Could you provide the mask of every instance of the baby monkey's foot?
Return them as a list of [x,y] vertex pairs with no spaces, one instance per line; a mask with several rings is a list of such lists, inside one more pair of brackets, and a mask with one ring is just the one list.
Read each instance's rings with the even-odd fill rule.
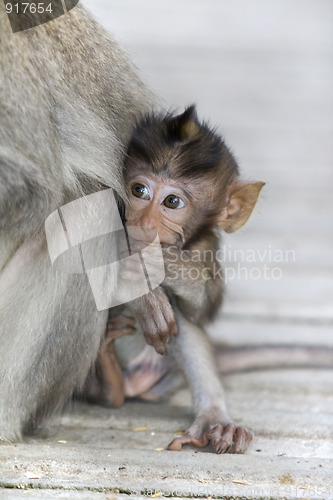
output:
[[169,444],[168,449],[177,451],[181,450],[182,446],[186,444],[198,447],[204,447],[210,442],[215,452],[219,454],[224,453],[234,453],[240,454],[245,452],[254,436],[252,432],[247,429],[232,422],[226,424],[216,423],[215,425],[211,423],[211,418],[200,416],[194,422],[188,430],[182,435],[176,438]]
[[254,436],[252,432],[245,427],[232,423],[226,425],[218,424],[212,426],[208,434],[208,438],[210,441],[212,446],[216,453],[223,453],[240,454],[245,453]]

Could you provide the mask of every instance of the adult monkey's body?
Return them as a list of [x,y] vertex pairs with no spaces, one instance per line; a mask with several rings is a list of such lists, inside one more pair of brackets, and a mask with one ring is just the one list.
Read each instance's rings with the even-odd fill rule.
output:
[[71,396],[74,389],[81,386],[96,355],[105,330],[107,311],[98,312],[86,276],[82,274],[56,273],[52,271],[45,240],[44,223],[49,214],[65,203],[108,186],[115,188],[119,194],[124,194],[120,171],[123,148],[129,138],[136,116],[153,107],[152,98],[140,81],[127,58],[104,30],[79,6],[60,18],[36,28],[13,34],[2,1],[0,7],[0,105],[1,119],[0,144],[0,441],[14,441]]

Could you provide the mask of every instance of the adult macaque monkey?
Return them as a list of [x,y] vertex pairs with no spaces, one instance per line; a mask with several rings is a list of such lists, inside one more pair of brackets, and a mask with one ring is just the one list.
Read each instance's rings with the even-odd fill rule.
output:
[[[162,247],[166,274],[160,290],[165,290],[164,301],[173,303],[179,329],[178,336],[167,345],[167,356],[163,359],[143,343],[142,336],[124,337],[115,341],[115,349],[124,368],[122,378],[120,366],[116,368],[113,339],[135,331],[135,323],[128,308],[111,309],[107,333],[98,358],[96,376],[89,380],[87,389],[89,398],[98,402],[116,406],[122,403],[124,396],[139,396],[152,399],[162,395],[173,384],[172,365],[175,358],[187,379],[193,396],[196,418],[185,434],[173,440],[168,449],[179,450],[184,443],[202,447],[210,441],[216,453],[244,453],[253,435],[244,427],[236,425],[228,415],[223,391],[218,376],[210,344],[203,327],[218,311],[222,297],[223,285],[216,256],[219,243],[218,226],[228,232],[235,231],[248,220],[264,182],[245,183],[238,179],[239,171],[234,158],[221,138],[205,124],[198,121],[195,109],[192,105],[179,116],[156,114],[147,115],[136,127],[129,145],[124,174],[128,197],[125,213],[127,226],[142,226],[157,232]],[[152,321],[161,314],[159,310],[147,309],[142,299],[138,299],[129,306],[135,319],[150,331]],[[123,278],[134,281],[141,278],[132,259],[122,272]],[[139,250],[145,241],[131,241],[132,250]],[[162,341],[154,347],[161,352],[165,352]],[[150,278],[155,264],[152,256],[149,273]],[[132,356],[136,347],[138,356]],[[165,328],[164,337],[169,333]]]
[[[126,146],[137,118],[154,107],[154,100],[141,82],[131,64],[120,48],[80,5],[61,17],[35,28],[13,33],[5,9],[4,2],[0,2],[0,281],[0,441],[14,441],[30,430],[71,396],[74,390],[82,387],[105,333],[108,311],[98,312],[86,275],[57,272],[52,270],[46,244],[44,225],[46,218],[59,207],[86,194],[110,187],[125,197],[122,176],[123,150]],[[164,300],[161,307],[170,309],[168,328],[176,330],[171,308]],[[149,341],[154,344],[155,332]],[[154,298],[157,305],[161,294]]]

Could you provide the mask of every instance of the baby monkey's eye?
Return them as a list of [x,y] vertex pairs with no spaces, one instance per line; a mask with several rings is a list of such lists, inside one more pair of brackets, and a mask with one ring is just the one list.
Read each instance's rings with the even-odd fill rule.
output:
[[171,194],[164,199],[163,204],[167,207],[173,209],[177,209],[182,208],[186,205],[185,204],[182,199],[175,195]]
[[131,191],[134,196],[138,198],[145,199],[150,199],[148,188],[144,185],[139,183],[135,183],[131,188]]

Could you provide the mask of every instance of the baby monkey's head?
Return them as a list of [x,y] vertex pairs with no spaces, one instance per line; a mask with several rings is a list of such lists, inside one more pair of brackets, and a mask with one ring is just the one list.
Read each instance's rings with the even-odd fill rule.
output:
[[221,137],[204,122],[199,122],[194,105],[190,106],[180,115],[149,113],[139,121],[134,130],[128,148],[124,168],[124,175],[129,201],[126,211],[126,224],[134,226],[147,226],[156,230],[161,243],[165,245],[176,245],[183,247],[194,238],[199,239],[216,225],[231,233],[245,223],[252,211],[260,190],[264,183],[260,182],[247,184],[238,180],[239,171],[236,161]]

